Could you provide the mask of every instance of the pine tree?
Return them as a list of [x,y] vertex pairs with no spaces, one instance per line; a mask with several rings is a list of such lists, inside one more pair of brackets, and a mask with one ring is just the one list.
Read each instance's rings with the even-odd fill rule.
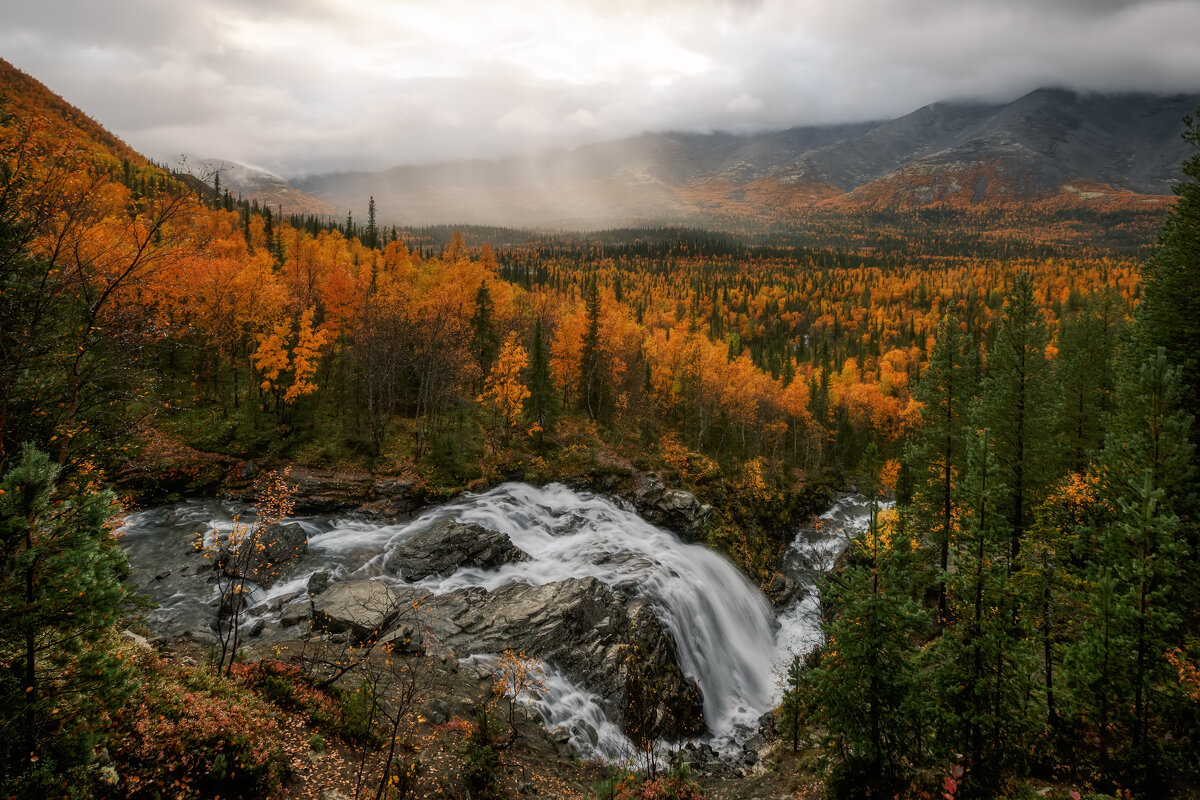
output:
[[1186,388],[1183,404],[1184,411],[1194,417],[1200,415],[1200,301],[1200,198],[1200,108],[1196,117],[1185,117],[1184,140],[1197,149],[1181,166],[1185,179],[1172,188],[1178,198],[1161,228],[1155,253],[1142,268],[1142,302],[1137,310],[1136,361],[1153,355],[1157,347],[1164,347],[1169,361],[1183,366],[1182,383]]
[[[29,782],[34,774],[72,767],[70,745],[76,742],[79,723],[93,717],[102,703],[122,697],[127,689],[122,663],[111,654],[105,638],[112,636],[127,594],[121,579],[127,570],[127,559],[107,526],[116,509],[114,496],[80,475],[67,484],[47,455],[26,444],[12,469],[0,481],[0,750],[0,792],[8,796],[15,780]],[[86,748],[74,757],[86,758]]]
[[965,463],[964,423],[973,395],[967,364],[968,341],[955,318],[946,316],[939,325],[927,368],[913,394],[921,404],[922,427],[905,452],[906,468],[913,483],[912,496],[913,523],[926,531],[938,554],[938,626],[946,624],[948,610],[946,598],[945,575],[949,568],[957,495],[957,482]]
[[539,315],[535,322],[535,328],[531,349],[528,386],[530,393],[526,406],[526,414],[532,426],[536,428],[536,434],[539,445],[543,442],[545,433],[551,430],[558,410],[557,396],[549,368],[549,355],[543,332],[541,317]]
[[990,429],[991,444],[1000,482],[1006,487],[1006,495],[1000,498],[1000,510],[1008,521],[1010,532],[1010,567],[1019,568],[1020,545],[1032,518],[1032,511],[1054,478],[1054,429],[1056,398],[1052,366],[1046,356],[1049,334],[1041,309],[1035,301],[1032,277],[1026,273],[1018,276],[1007,295],[995,342],[989,352],[982,390],[977,427]]

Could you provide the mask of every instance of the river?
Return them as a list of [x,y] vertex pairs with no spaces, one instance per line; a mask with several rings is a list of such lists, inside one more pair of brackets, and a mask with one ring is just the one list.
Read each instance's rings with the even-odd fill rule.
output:
[[[820,642],[819,599],[812,585],[817,575],[828,569],[849,538],[865,528],[870,508],[862,496],[840,495],[828,512],[798,531],[784,558],[784,571],[804,587],[795,600],[778,612],[731,562],[702,545],[685,543],[673,534],[648,523],[620,501],[573,491],[557,483],[542,487],[509,482],[482,494],[468,494],[404,523],[386,524],[348,516],[296,518],[309,534],[309,550],[268,590],[255,587],[250,596],[249,616],[277,617],[280,600],[303,590],[314,571],[328,570],[335,580],[373,576],[440,594],[473,585],[491,589],[515,582],[539,585],[570,578],[594,577],[620,593],[648,600],[675,643],[681,665],[700,685],[711,736],[708,743],[721,752],[732,753],[755,730],[758,718],[779,702],[784,671],[796,653],[805,653]],[[251,521],[253,510],[217,501],[191,501],[132,513],[119,533],[131,560],[131,578],[158,606],[148,613],[147,624],[156,635],[209,630],[217,592],[206,563],[194,553],[194,540],[231,527],[235,513]],[[449,576],[407,584],[384,570],[387,554],[415,533],[445,517],[503,532],[532,558],[492,570],[460,569]],[[562,725],[572,732],[572,743],[582,756],[616,760],[631,752],[619,729],[606,718],[599,702],[549,664],[545,692],[530,701],[549,727]]]

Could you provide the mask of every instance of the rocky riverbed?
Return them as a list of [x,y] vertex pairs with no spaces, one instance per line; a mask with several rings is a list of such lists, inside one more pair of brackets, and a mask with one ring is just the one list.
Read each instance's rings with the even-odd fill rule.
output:
[[[765,737],[759,719],[776,704],[783,665],[817,641],[818,605],[806,585],[863,516],[863,507],[845,498],[819,525],[798,535],[779,611],[725,559],[645,520],[634,505],[554,485],[542,488],[514,483],[435,507],[408,521],[390,522],[375,514],[338,512],[302,515],[270,529],[257,557],[242,561],[249,587],[243,635],[256,646],[296,639],[308,633],[366,641],[387,638],[402,650],[454,660],[487,657],[512,648],[545,661],[556,689],[530,701],[536,713],[582,755],[616,760],[630,750],[619,734],[623,705],[622,654],[635,634],[655,668],[681,677],[659,697],[660,715],[670,715],[691,737],[691,751],[699,761],[714,756],[753,760]],[[133,514],[121,535],[131,557],[132,577],[159,606],[147,618],[151,631],[167,637],[189,632],[198,642],[210,637],[219,608],[213,564],[191,546],[197,534],[216,545],[236,514],[251,523],[252,511],[236,502],[192,501]],[[643,497],[679,525],[703,522],[708,511],[648,479],[642,483]],[[330,509],[332,498],[304,507]]]

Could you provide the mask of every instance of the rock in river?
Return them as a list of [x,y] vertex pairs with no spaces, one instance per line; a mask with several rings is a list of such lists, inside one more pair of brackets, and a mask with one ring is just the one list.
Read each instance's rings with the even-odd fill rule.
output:
[[647,669],[662,678],[654,717],[673,722],[662,733],[667,739],[696,734],[704,730],[702,697],[696,682],[682,673],[671,637],[665,632],[646,603],[624,600],[596,578],[569,579],[539,586],[508,584],[490,592],[477,586],[423,599],[429,614],[432,639],[461,653],[498,653],[510,648],[553,663],[587,688],[610,701],[612,714],[622,721],[626,688],[625,658],[635,639]]
[[279,577],[287,566],[306,552],[308,544],[307,531],[298,523],[276,523],[259,530],[253,529],[251,533],[241,541],[236,551],[232,553],[226,548],[222,552],[217,563],[232,575],[237,575],[265,587],[272,585]]
[[314,629],[330,633],[348,631],[360,643],[375,641],[395,622],[409,601],[381,580],[359,579],[332,585],[312,601]]
[[683,490],[666,488],[660,476],[653,473],[639,473],[632,497],[634,504],[645,519],[674,531],[684,540],[693,542],[701,539],[709,523],[713,510],[711,505],[700,503],[694,495]]
[[431,576],[447,576],[460,567],[494,568],[506,563],[528,560],[528,555],[514,545],[507,534],[486,529],[475,523],[462,523],[449,519],[443,519],[411,537],[386,557],[385,566],[386,573],[400,577],[407,581],[415,581]]

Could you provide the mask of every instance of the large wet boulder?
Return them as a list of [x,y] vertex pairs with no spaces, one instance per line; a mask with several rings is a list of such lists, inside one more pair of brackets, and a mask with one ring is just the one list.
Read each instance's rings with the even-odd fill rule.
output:
[[312,626],[314,630],[330,633],[348,632],[359,643],[375,642],[400,617],[402,612],[411,605],[410,600],[381,580],[359,579],[335,584],[312,600]]
[[637,477],[632,497],[634,505],[642,516],[652,523],[673,531],[686,541],[699,541],[707,528],[714,508],[707,504],[702,504],[691,493],[678,489],[667,488],[661,477],[654,473],[640,473]]
[[224,569],[227,574],[240,577],[265,587],[271,586],[288,566],[307,552],[308,541],[306,529],[298,523],[276,523],[261,529],[254,529],[239,541],[238,546],[232,550],[227,546],[223,548],[218,558],[217,566]]
[[539,586],[509,584],[490,592],[477,586],[423,599],[428,616],[432,641],[461,655],[476,653],[499,653],[509,648],[553,663],[567,675],[608,702],[611,716],[626,722],[626,659],[634,642],[647,672],[663,678],[656,692],[651,717],[672,720],[671,730],[661,731],[666,738],[681,738],[704,732],[702,696],[696,683],[680,669],[674,644],[645,603],[624,600],[596,578],[567,579]]
[[463,567],[490,569],[509,563],[528,560],[529,556],[514,545],[506,534],[486,529],[474,523],[463,523],[444,518],[408,539],[386,556],[385,569],[388,574],[402,578],[407,581],[415,581],[431,576],[446,576]]
[[762,590],[764,594],[770,601],[775,609],[779,610],[784,608],[803,595],[803,588],[794,580],[790,577],[781,573],[775,573],[770,581]]

